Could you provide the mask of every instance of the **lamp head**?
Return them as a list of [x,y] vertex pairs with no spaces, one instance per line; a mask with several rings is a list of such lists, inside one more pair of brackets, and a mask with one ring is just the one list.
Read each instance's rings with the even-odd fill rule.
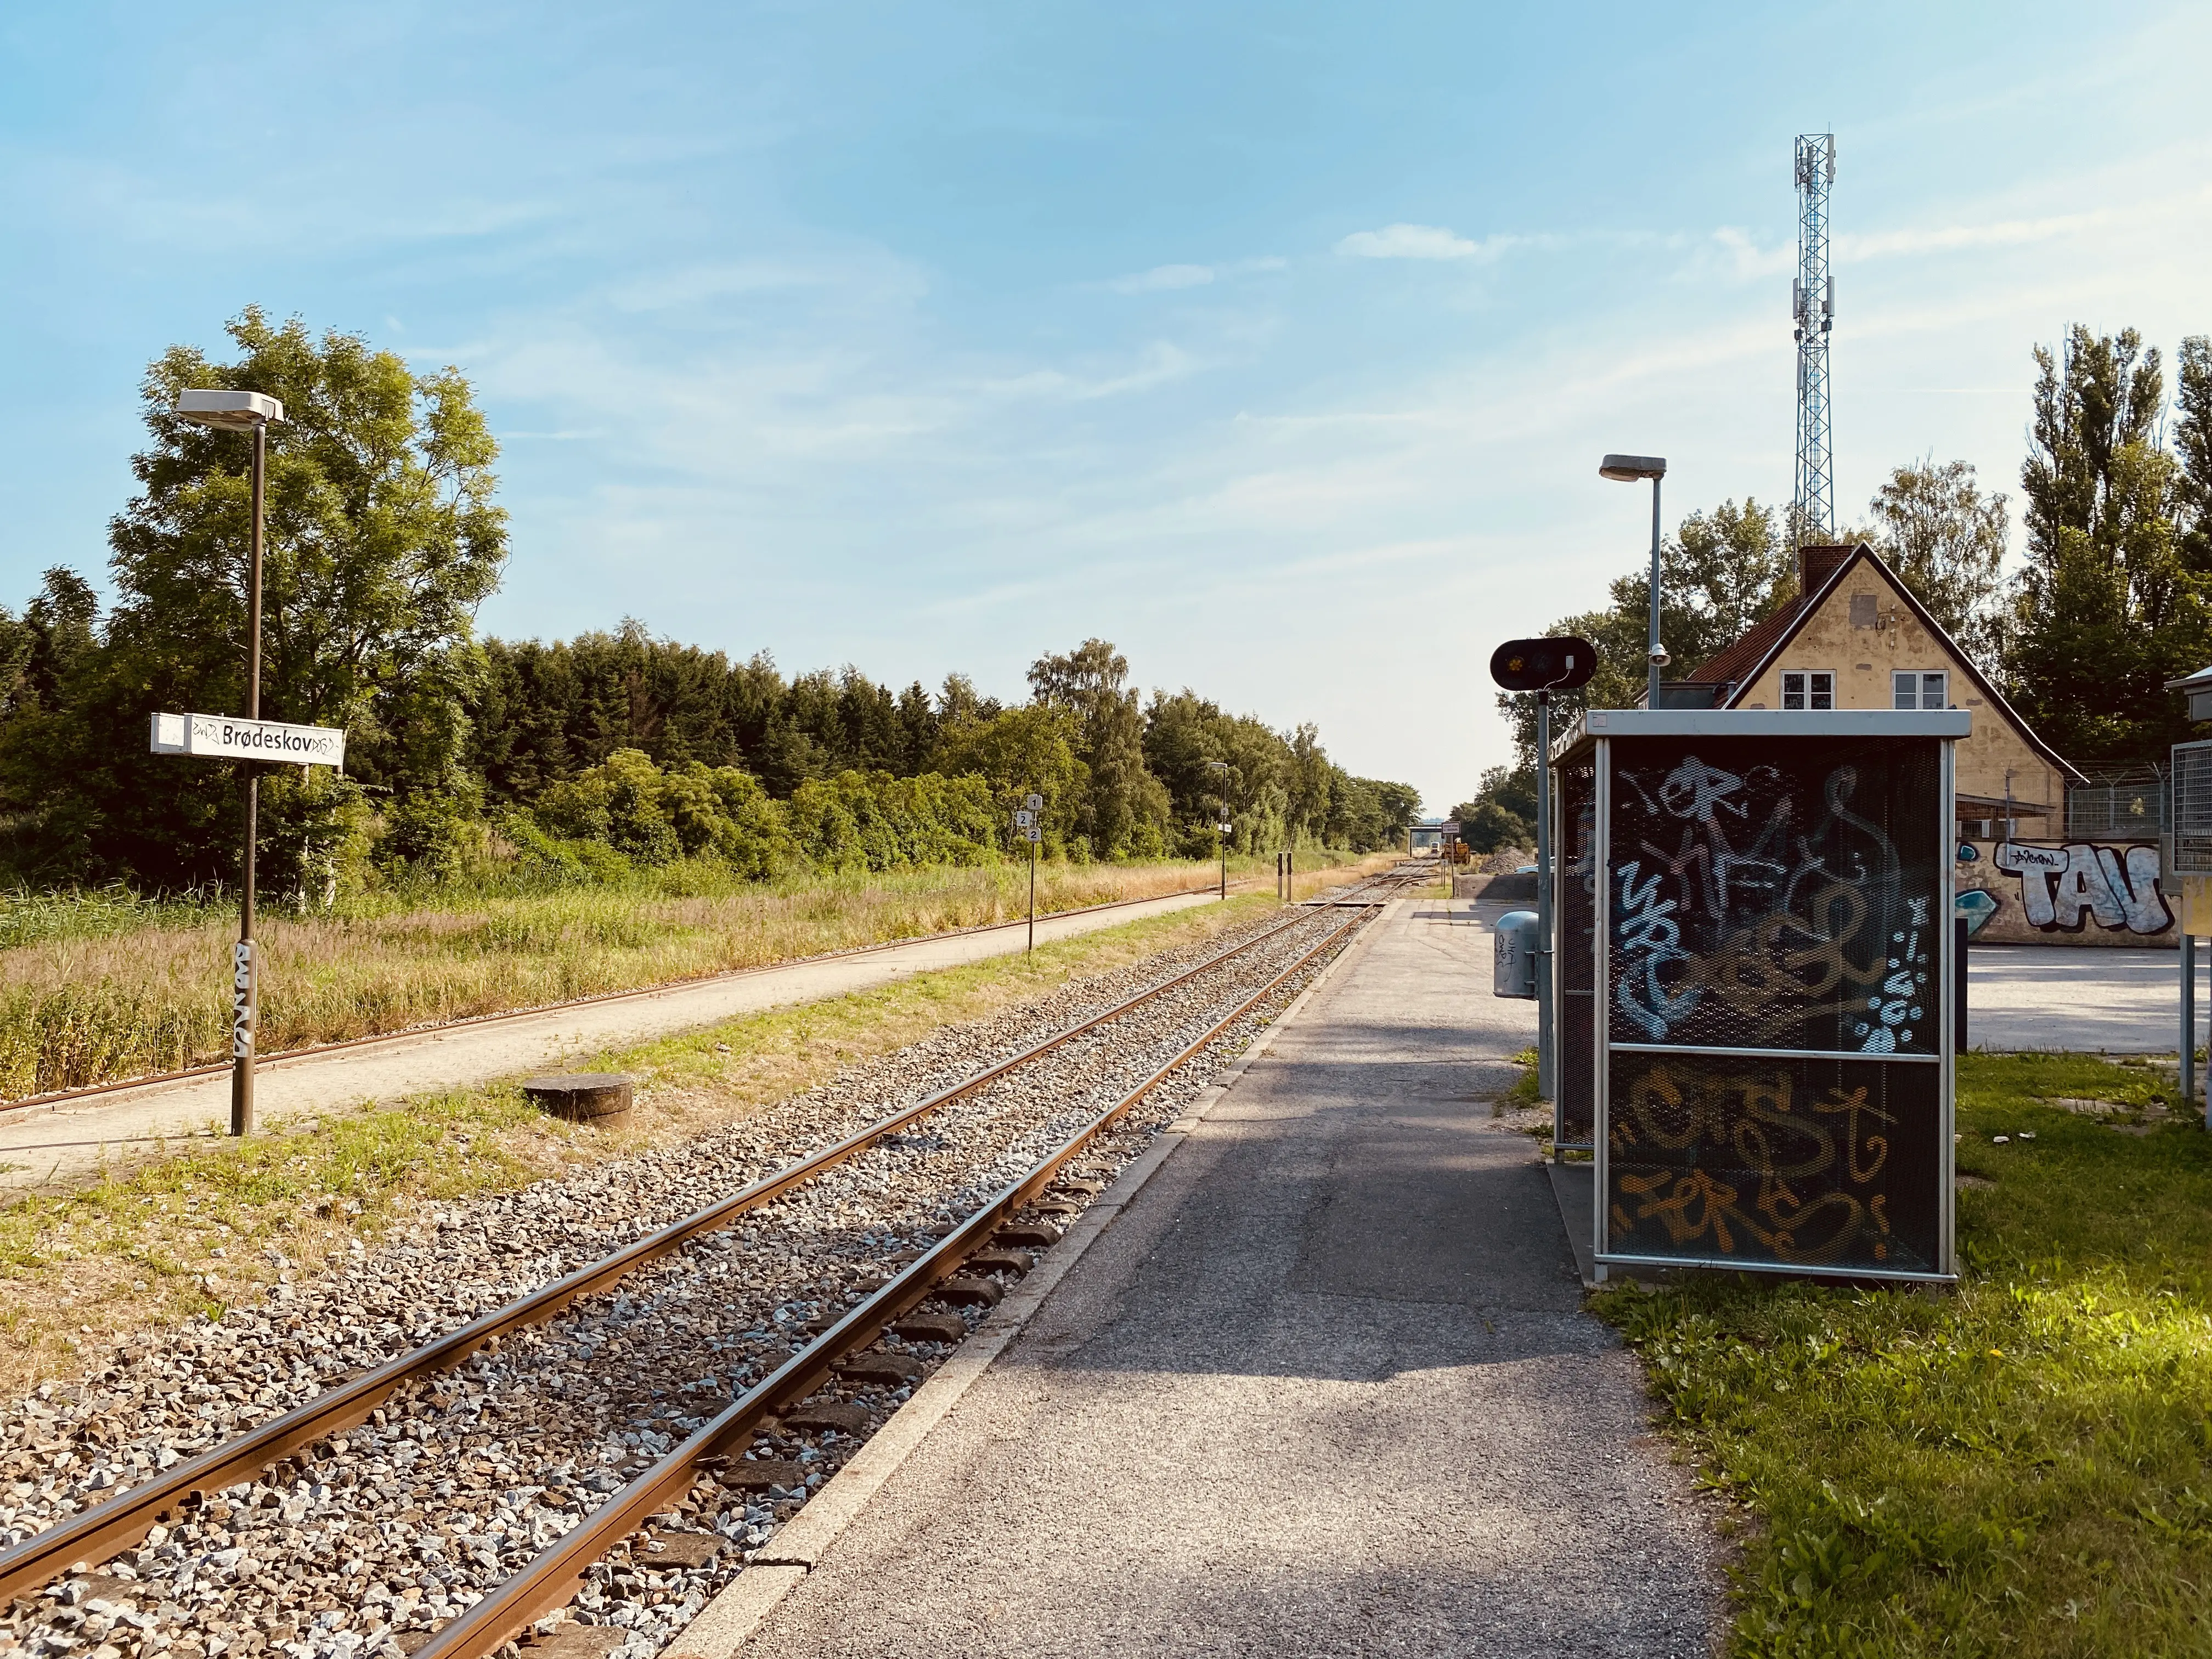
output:
[[185,419],[217,429],[250,431],[262,424],[284,421],[283,407],[278,399],[258,392],[210,389],[188,389],[179,392],[174,411]]
[[1664,458],[1618,453],[1605,455],[1601,465],[1601,477],[1615,481],[1633,482],[1664,477],[1668,464]]

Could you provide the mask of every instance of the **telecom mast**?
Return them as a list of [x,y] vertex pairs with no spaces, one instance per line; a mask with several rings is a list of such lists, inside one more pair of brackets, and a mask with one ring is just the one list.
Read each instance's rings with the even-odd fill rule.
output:
[[1796,544],[1833,540],[1835,535],[1828,355],[1828,337],[1833,318],[1833,285],[1829,266],[1829,194],[1835,175],[1836,145],[1832,133],[1800,136],[1796,142],[1796,175],[1800,212],[1798,274],[1793,283],[1793,313],[1797,352],[1797,414],[1792,532]]

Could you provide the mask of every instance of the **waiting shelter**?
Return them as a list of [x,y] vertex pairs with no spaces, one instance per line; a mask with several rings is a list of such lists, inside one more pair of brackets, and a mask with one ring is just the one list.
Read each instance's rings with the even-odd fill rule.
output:
[[1967,710],[1591,710],[1554,753],[1561,856],[1554,870],[1557,1146],[1588,1148],[1595,1164],[1592,1230],[1599,1277],[1607,1267],[1705,1267],[1918,1280],[1954,1278],[1953,1184],[1955,934],[1953,908],[1954,748],[1974,719]]

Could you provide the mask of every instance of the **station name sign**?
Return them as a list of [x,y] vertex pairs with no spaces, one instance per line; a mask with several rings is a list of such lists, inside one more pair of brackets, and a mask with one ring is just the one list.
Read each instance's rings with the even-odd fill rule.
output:
[[264,760],[296,764],[343,765],[346,736],[343,730],[195,713],[156,713],[151,716],[151,751],[207,757]]

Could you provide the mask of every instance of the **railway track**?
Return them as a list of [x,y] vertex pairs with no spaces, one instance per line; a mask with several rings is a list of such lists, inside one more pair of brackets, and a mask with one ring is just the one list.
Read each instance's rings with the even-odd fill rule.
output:
[[[965,1332],[1096,1183],[1079,1177],[1030,1211],[1085,1150],[1132,1151],[1169,1105],[1160,1087],[1341,943],[1397,881],[1386,877],[1329,904],[1301,912],[990,1063],[663,1226],[165,1470],[155,1468],[0,1553],[0,1601],[17,1598],[0,1632],[29,1653],[124,1659],[152,1652],[345,1659],[371,1652],[483,1659],[574,1600],[580,1618],[642,1654],[746,1559]],[[665,1541],[623,1543],[658,1514]]]

